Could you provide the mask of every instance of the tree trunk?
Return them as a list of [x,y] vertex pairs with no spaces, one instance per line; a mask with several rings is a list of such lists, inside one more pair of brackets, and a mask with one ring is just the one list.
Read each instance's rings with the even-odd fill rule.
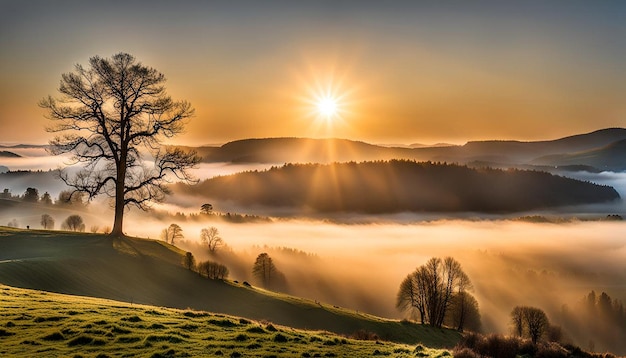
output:
[[123,230],[123,220],[125,204],[124,191],[125,183],[126,161],[126,157],[125,153],[122,153],[120,163],[118,163],[117,172],[117,176],[115,192],[115,208],[114,225],[112,230],[110,234],[111,237],[125,237]]

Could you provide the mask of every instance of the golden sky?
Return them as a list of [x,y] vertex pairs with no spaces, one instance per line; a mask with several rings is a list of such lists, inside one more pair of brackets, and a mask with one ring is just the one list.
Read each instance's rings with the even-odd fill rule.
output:
[[[209,4],[203,1],[120,1],[106,2],[1,0],[0,21],[0,143],[45,143],[51,136],[43,130],[48,123],[37,103],[42,97],[56,93],[61,74],[95,55],[106,57],[124,51],[166,74],[168,91],[174,99],[190,100],[197,112],[178,141],[187,144],[210,144],[251,137],[340,137],[376,143],[459,143],[480,139],[547,139],[610,127],[626,127],[626,4],[618,1],[526,1],[513,5],[499,1],[357,2],[316,1],[309,4],[276,1]],[[338,98],[339,115],[328,121],[314,113],[313,97],[321,91],[329,91]]]

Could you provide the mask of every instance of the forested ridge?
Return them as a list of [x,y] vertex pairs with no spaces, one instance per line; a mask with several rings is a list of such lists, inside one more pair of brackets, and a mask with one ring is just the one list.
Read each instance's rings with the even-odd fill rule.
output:
[[187,186],[182,190],[218,200],[230,200],[243,205],[256,205],[306,208],[319,212],[341,212],[388,213],[410,211],[419,212],[448,212],[467,211],[490,212],[512,212],[559,206],[603,202],[618,199],[619,195],[614,188],[562,177],[543,172],[512,169],[472,168],[454,164],[398,160],[355,163],[311,164],[289,164],[264,171],[252,171],[205,180],[196,186]]

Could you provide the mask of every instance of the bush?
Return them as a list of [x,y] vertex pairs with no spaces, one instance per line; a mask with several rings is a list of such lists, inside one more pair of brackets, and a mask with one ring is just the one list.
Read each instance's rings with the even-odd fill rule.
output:
[[455,349],[453,353],[454,357],[457,358],[480,358],[480,355],[477,354],[472,350],[468,348],[462,348],[459,350]]
[[42,337],[43,340],[50,341],[56,341],[65,340],[65,337],[59,332],[55,332],[53,333]]
[[246,331],[252,333],[265,333],[265,330],[261,327],[255,326],[247,329]]
[[379,339],[379,337],[376,333],[364,330],[365,329],[360,329],[350,335],[350,338],[360,340],[368,340],[375,341]]
[[274,336],[273,340],[274,342],[283,343],[288,342],[289,340],[287,337],[280,333],[278,333]]

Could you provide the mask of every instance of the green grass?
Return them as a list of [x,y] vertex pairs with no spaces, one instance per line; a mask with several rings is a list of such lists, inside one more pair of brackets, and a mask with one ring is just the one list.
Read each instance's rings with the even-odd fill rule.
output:
[[425,348],[420,345],[410,345],[378,341],[360,341],[323,331],[307,331],[226,315],[126,303],[109,300],[59,294],[0,285],[0,356],[93,357],[185,357],[212,356],[235,357],[356,357],[384,356],[395,357],[442,357],[450,354],[445,350]]
[[[209,280],[187,270],[181,266],[183,252],[161,241],[132,238],[113,240],[101,234],[72,233],[55,231],[9,229],[0,227],[0,282],[10,286],[83,296],[95,297],[127,302],[185,309],[190,307],[196,310],[221,313],[303,329],[328,331],[347,336],[359,331],[374,333],[383,340],[409,344],[421,343],[432,348],[451,348],[460,340],[460,334],[454,330],[433,328],[417,324],[381,318],[352,310],[252,287],[248,287],[228,281],[224,282]],[[202,312],[185,312],[187,323],[190,332],[200,331],[208,324],[216,329],[226,329],[229,323]],[[138,314],[125,316],[119,319],[126,324],[144,325],[156,334],[161,335],[168,327],[159,320],[143,322],[144,316]],[[62,325],[69,319],[81,316],[84,312],[78,309],[72,309],[62,316],[41,317],[43,323]],[[205,323],[202,327],[195,324],[199,320]],[[48,321],[52,317],[59,321]]]

